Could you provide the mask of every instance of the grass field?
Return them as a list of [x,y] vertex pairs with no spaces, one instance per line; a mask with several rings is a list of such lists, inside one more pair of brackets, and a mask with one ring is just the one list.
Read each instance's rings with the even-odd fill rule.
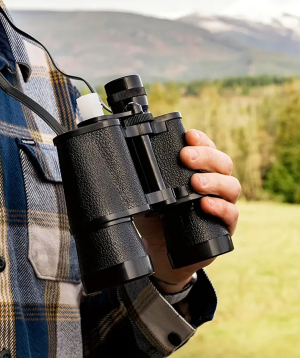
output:
[[219,303],[215,319],[201,327],[195,336],[181,350],[174,354],[174,358],[249,358],[279,358],[283,357],[300,358],[300,206],[271,203],[243,203],[239,204],[240,214],[240,223],[234,238],[236,248],[234,252],[218,259],[207,271],[218,293]]

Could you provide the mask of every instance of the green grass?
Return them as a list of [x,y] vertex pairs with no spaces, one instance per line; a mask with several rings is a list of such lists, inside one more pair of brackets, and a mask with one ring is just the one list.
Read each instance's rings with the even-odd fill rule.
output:
[[237,232],[234,236],[235,246],[235,251],[220,258],[206,270],[209,275],[217,291],[219,300],[218,309],[214,320],[202,326],[188,344],[174,354],[174,358],[263,358],[300,357],[300,206],[271,203],[239,203],[240,220]]

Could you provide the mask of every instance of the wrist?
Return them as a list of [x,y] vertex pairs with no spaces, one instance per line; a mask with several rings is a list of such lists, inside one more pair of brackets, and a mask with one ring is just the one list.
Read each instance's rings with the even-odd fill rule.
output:
[[159,291],[162,294],[172,294],[180,292],[194,280],[194,275],[186,279],[178,282],[169,282],[160,278],[155,276],[151,276],[150,279],[154,285]]

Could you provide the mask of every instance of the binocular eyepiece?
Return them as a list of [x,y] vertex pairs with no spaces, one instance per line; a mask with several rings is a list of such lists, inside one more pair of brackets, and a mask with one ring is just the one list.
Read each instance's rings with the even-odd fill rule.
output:
[[123,113],[125,109],[129,103],[135,103],[141,105],[143,112],[147,112],[149,107],[148,106],[148,102],[146,92],[141,79],[139,75],[129,75],[114,80],[108,83],[104,86],[107,96],[107,102],[111,109],[114,114]]
[[87,294],[95,293],[109,287],[153,274],[153,266],[133,221],[134,215],[144,212],[160,215],[164,230],[170,262],[175,269],[197,263],[226,253],[233,250],[232,240],[224,223],[219,219],[203,212],[200,206],[202,196],[192,191],[190,180],[194,172],[184,167],[179,158],[180,151],[185,145],[185,133],[180,112],[169,113],[155,118],[150,113],[145,89],[139,75],[130,75],[112,81],[105,85],[108,103],[114,114],[104,116],[97,96],[87,95],[78,100],[80,110],[85,120],[74,130],[57,136],[54,140],[58,152],[71,230],[75,238],[81,270],[83,286]]

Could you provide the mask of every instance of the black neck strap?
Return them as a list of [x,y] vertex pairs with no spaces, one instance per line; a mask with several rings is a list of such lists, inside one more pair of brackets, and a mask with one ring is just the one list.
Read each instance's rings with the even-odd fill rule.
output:
[[[66,132],[66,129],[48,112],[37,103],[29,97],[14,87],[9,83],[0,71],[0,88],[6,92],[10,96],[14,98],[26,106],[43,119],[58,135]],[[0,13],[5,19],[8,23],[17,33],[26,38],[32,41],[37,44],[46,51],[56,70],[66,77],[76,80],[83,81],[88,87],[92,93],[96,93],[96,91],[90,83],[84,79],[80,77],[69,75],[65,73],[59,69],[51,55],[45,46],[34,38],[28,34],[16,27],[7,15],[0,5]],[[100,97],[98,97],[103,107],[109,112],[112,110],[104,104]]]
[[57,135],[64,134],[66,130],[52,115],[36,102],[13,86],[8,81],[0,71],[0,88],[10,96],[14,98],[26,106],[30,109],[45,121]]

